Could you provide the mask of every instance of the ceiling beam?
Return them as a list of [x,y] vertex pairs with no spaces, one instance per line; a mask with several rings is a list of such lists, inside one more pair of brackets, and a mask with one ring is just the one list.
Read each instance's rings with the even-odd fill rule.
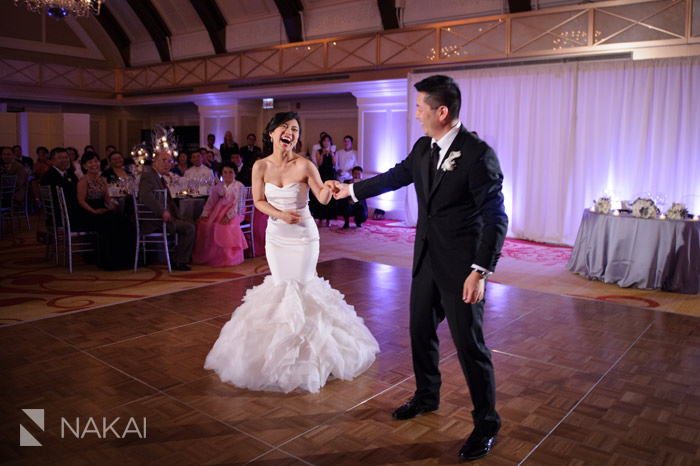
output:
[[215,0],[189,0],[208,31],[215,53],[219,54],[226,53],[226,41],[225,37],[227,24]]
[[303,41],[303,30],[300,12],[303,11],[303,6],[300,0],[275,0],[275,3],[281,15],[287,36],[290,43]]
[[385,30],[394,29],[399,29],[399,23],[397,15],[397,10],[395,0],[377,0],[378,7],[380,14],[384,31]]
[[171,61],[169,41],[171,34],[166,24],[150,0],[127,0],[128,3],[139,18],[153,40],[160,55],[161,61],[166,62]]
[[110,11],[109,6],[105,4],[101,6],[100,14],[96,16],[98,21],[119,51],[126,67],[130,67],[130,48],[131,42],[124,30]]

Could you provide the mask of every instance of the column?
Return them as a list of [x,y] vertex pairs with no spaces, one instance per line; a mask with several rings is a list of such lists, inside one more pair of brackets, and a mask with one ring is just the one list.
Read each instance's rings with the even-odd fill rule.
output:
[[[352,91],[357,100],[358,112],[358,161],[363,168],[364,178],[368,178],[391,168],[406,157],[410,149],[407,128],[408,119],[407,82],[404,78],[395,80],[372,82]],[[387,193],[368,200],[370,216],[375,208],[384,209],[387,218],[406,219],[407,211],[407,188],[402,188],[396,191]]]

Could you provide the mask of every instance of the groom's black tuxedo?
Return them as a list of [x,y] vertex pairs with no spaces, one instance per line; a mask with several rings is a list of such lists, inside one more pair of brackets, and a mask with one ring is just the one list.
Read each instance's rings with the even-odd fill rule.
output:
[[508,220],[504,210],[502,187],[503,176],[495,153],[485,142],[475,137],[462,126],[441,163],[455,152],[461,153],[454,161],[454,170],[437,170],[433,186],[429,186],[429,157],[431,137],[422,137],[417,141],[407,158],[385,173],[354,184],[354,194],[360,200],[415,183],[419,210],[414,251],[410,330],[417,389],[416,396],[428,405],[438,405],[441,380],[438,368],[439,351],[436,329],[439,322],[447,318],[474,405],[473,415],[476,429],[485,435],[495,435],[501,423],[495,409],[495,383],[490,354],[484,343],[482,330],[483,302],[472,305],[462,301],[463,286],[473,264],[494,271],[506,235]]

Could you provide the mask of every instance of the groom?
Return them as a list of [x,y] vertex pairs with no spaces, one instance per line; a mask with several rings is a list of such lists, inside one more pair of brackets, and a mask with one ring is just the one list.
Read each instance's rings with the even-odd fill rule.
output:
[[503,176],[495,153],[485,142],[473,136],[458,120],[462,93],[450,77],[437,75],[427,78],[414,85],[418,91],[416,117],[420,121],[426,136],[417,141],[407,158],[385,173],[354,184],[336,184],[336,199],[352,196],[355,202],[414,183],[418,199],[419,213],[415,240],[410,311],[410,329],[413,363],[416,380],[416,391],[411,399],[393,412],[393,419],[406,420],[438,409],[441,377],[438,367],[439,356],[438,325],[446,317],[474,407],[472,414],[475,427],[460,451],[459,456],[466,461],[481,458],[490,452],[500,426],[500,419],[495,407],[495,379],[490,353],[484,342],[482,323],[484,310],[483,301],[486,278],[495,268],[506,235],[508,220],[504,210],[502,187]]

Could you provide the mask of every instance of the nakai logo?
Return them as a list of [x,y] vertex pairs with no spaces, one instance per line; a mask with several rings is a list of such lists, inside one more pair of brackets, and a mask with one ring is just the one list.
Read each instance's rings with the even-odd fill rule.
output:
[[[43,431],[45,430],[44,421],[44,409],[21,409],[31,420],[37,426]],[[42,446],[42,444],[20,423],[20,446]]]
[[[66,435],[81,439],[87,436],[92,435],[102,439],[107,438],[125,438],[130,435],[134,435],[140,438],[147,438],[147,421],[145,417],[138,422],[136,418],[132,417],[123,420],[119,417],[113,419],[101,418],[96,419],[92,417],[82,420],[78,417],[72,422],[61,416],[61,438],[65,439]],[[45,431],[45,409],[21,409],[40,430]],[[20,424],[20,446],[43,446],[27,429],[24,425]]]

